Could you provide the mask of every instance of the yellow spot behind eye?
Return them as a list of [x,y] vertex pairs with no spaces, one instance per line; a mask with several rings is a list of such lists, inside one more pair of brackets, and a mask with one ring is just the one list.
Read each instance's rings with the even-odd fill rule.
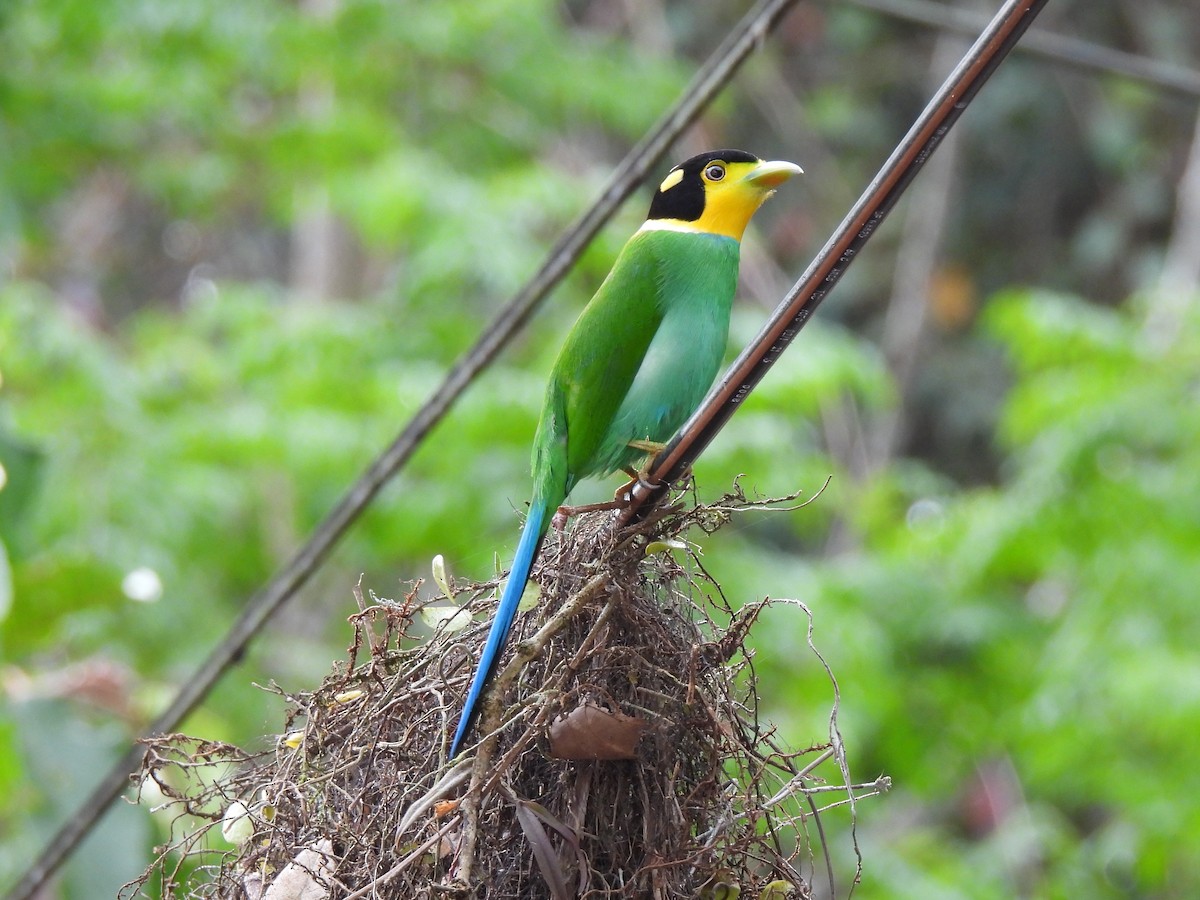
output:
[[659,187],[659,192],[665,192],[680,183],[684,176],[683,170],[677,168],[668,173]]

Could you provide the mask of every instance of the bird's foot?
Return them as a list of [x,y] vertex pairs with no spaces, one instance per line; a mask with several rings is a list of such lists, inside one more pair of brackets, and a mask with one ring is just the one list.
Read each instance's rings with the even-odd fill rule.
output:
[[618,490],[618,496],[630,497],[634,486],[638,485],[647,491],[656,491],[664,487],[664,483],[651,478],[650,469],[653,459],[649,459],[644,467],[639,470],[625,469],[626,472],[632,479]]
[[655,457],[665,449],[667,444],[655,441],[638,439],[629,441],[628,447],[646,452],[648,456],[640,471],[625,467],[624,471],[633,479],[617,492],[617,496],[630,497],[634,485],[640,485],[644,490],[655,491],[663,487],[663,484],[650,478],[650,469]]
[[[639,486],[648,491],[658,490],[663,484],[650,478],[648,465],[639,471],[625,466],[623,470],[631,479],[619,487],[614,493],[612,500],[574,506],[560,505],[551,519],[551,525],[557,533],[562,533],[569,518],[582,513],[622,509],[629,505],[634,487]],[[665,445],[648,441],[631,441],[630,446],[650,452],[661,450]]]
[[648,440],[636,439],[628,442],[628,446],[634,449],[640,450],[650,454],[656,454],[662,451],[667,446],[665,443]]

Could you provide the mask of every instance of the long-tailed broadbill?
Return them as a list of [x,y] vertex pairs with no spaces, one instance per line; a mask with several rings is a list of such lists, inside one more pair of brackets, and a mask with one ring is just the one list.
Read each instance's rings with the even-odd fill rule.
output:
[[532,449],[533,494],[521,538],[450,748],[451,758],[459,752],[477,714],[482,694],[497,668],[537,551],[556,511],[581,479],[630,469],[647,455],[647,448],[668,440],[700,403],[715,378],[724,355],[738,274],[740,241],[752,215],[780,184],[803,170],[791,162],[765,161],[743,151],[727,149],[698,154],[670,170],[655,192],[646,221],[626,243],[608,275],[567,336],[551,373]]

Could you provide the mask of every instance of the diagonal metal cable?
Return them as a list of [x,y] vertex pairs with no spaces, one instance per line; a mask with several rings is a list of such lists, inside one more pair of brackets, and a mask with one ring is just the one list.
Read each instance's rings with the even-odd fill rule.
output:
[[[434,426],[444,417],[460,395],[524,326],[551,290],[565,277],[585,248],[692,122],[696,120],[749,57],[764,42],[796,0],[759,0],[711,54],[671,109],[647,133],[618,166],[592,206],[563,234],[533,277],[503,309],[396,438],[351,487],[295,555],[256,593],[223,639],[148,730],[149,735],[172,732],[207,695],[221,676],[240,660],[248,644],[282,605],[299,591],[378,492],[406,462]],[[60,828],[9,894],[9,900],[30,900],[94,828],[105,811],[129,784],[129,775],[139,767],[144,752],[135,744],[116,762],[80,807]]]
[[690,418],[654,460],[647,478],[634,486],[630,505],[622,513],[618,521],[630,521],[649,509],[704,450],[803,327],[858,254],[964,110],[1045,5],[1048,0],[1007,0],[945,82],[796,284],[790,290],[753,342],[744,350]]

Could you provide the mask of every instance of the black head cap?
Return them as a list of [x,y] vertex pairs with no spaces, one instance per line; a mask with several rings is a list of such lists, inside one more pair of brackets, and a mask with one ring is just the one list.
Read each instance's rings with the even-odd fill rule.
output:
[[[682,176],[665,189],[660,188],[653,198],[647,219],[673,219],[692,222],[698,220],[704,212],[705,202],[705,191],[702,173],[709,164],[717,160],[729,163],[758,163],[758,158],[744,151],[733,149],[722,149],[699,154],[674,167],[670,172],[682,171]],[[670,179],[669,175],[663,183],[667,184]]]

